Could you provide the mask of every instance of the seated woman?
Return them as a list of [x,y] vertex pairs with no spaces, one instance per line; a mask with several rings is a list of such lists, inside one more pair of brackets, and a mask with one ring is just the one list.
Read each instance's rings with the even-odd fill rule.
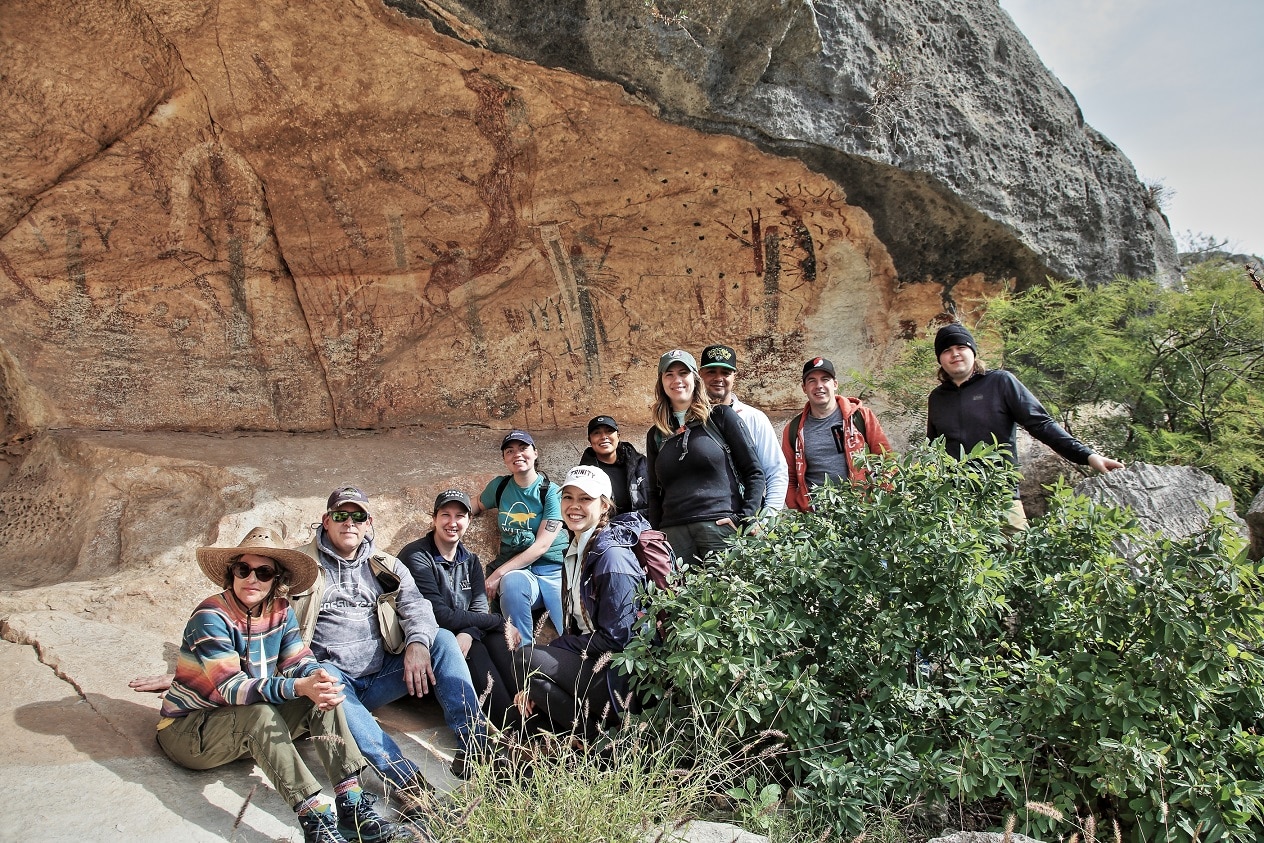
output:
[[422,596],[431,602],[438,626],[453,633],[469,667],[474,689],[492,723],[501,729],[515,729],[521,725],[521,719],[512,701],[517,690],[510,649],[518,645],[518,632],[512,625],[506,625],[501,615],[490,611],[483,568],[480,558],[464,545],[462,539],[469,526],[472,504],[468,495],[457,489],[449,489],[436,496],[433,512],[434,528],[422,538],[407,544],[397,556],[409,569]]
[[615,419],[607,415],[599,415],[588,422],[588,446],[583,453],[578,464],[595,466],[607,474],[611,480],[613,499],[619,513],[636,512],[644,517],[647,513],[647,488],[646,457],[638,452],[631,442],[622,441]]
[[633,549],[649,524],[635,512],[612,519],[611,483],[607,474],[592,466],[577,466],[567,473],[561,492],[563,517],[573,537],[566,552],[564,574],[565,634],[547,646],[519,650],[515,655],[522,690],[519,694],[520,709],[526,716],[536,712],[546,718],[553,732],[572,732],[588,740],[602,728],[617,720],[627,694],[627,677],[610,665],[609,654],[621,652],[632,638],[638,615],[638,590],[645,587],[645,576]]
[[562,627],[561,591],[561,565],[568,538],[562,528],[558,488],[536,469],[538,454],[532,436],[525,431],[512,430],[502,439],[502,460],[512,474],[499,476],[488,483],[474,505],[473,516],[495,509],[500,533],[500,549],[486,579],[488,598],[499,598],[500,610],[520,632],[522,645],[529,647],[534,641],[534,610],[545,608],[560,634]]
[[[204,600],[195,608],[185,628],[175,675],[163,700],[157,740],[167,757],[186,768],[205,771],[251,755],[283,798],[294,807],[307,843],[367,843],[392,839],[399,829],[382,819],[373,808],[376,797],[361,789],[358,776],[367,763],[356,747],[341,707],[341,686],[319,665],[301,638],[295,617],[282,593],[310,589],[318,571],[315,561],[300,551],[284,549],[275,531],[256,527],[235,548],[201,547],[195,552],[200,569],[223,591]],[[334,786],[335,799],[331,802],[300,757],[292,739],[306,731],[314,737],[313,748]]]

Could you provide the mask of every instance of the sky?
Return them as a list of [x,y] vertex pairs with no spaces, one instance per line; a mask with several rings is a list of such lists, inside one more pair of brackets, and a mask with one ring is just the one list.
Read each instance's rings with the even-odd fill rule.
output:
[[1184,249],[1187,231],[1228,241],[1227,250],[1264,256],[1264,0],[1000,0],[1001,7],[1010,15],[1048,67],[1077,98],[1086,121],[1120,147],[1145,182],[1162,182],[1170,194],[1165,209],[1178,243]]

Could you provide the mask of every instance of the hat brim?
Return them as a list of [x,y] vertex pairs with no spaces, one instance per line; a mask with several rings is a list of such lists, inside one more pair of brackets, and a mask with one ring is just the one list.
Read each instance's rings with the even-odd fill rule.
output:
[[196,549],[196,559],[203,573],[218,586],[223,586],[229,566],[243,555],[250,554],[271,558],[289,573],[288,591],[293,594],[303,593],[311,588],[317,578],[318,566],[315,560],[302,551],[262,546],[236,547],[201,547]]
[[731,371],[737,371],[736,366],[726,362],[715,362],[702,364],[700,368],[704,370],[708,368],[722,368]]

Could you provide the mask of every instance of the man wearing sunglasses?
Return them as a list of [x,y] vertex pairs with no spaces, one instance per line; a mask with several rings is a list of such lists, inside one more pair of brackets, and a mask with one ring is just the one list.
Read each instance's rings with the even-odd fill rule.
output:
[[301,550],[318,560],[320,571],[310,591],[290,597],[300,627],[315,656],[345,685],[347,721],[361,751],[383,778],[409,792],[425,787],[417,767],[404,757],[395,741],[382,730],[370,711],[405,696],[419,697],[433,690],[462,749],[452,771],[459,776],[467,775],[467,754],[483,744],[486,726],[465,660],[452,632],[438,628],[431,604],[418,591],[410,571],[396,558],[375,548],[372,533],[373,521],[367,496],[357,487],[342,487],[331,493],[314,540]]

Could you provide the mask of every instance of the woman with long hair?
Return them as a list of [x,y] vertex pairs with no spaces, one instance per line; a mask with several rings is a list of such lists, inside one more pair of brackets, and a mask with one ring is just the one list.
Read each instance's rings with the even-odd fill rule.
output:
[[[163,699],[157,740],[170,759],[188,769],[208,770],[250,755],[297,815],[306,843],[346,843],[345,833],[358,843],[392,840],[399,830],[376,814],[373,795],[361,789],[358,774],[368,764],[358,750],[342,709],[342,685],[320,666],[302,640],[295,615],[283,594],[308,590],[317,576],[317,562],[300,551],[283,548],[275,531],[255,527],[236,548],[202,547],[195,552],[201,571],[223,591],[201,601],[186,624],[174,677]],[[312,747],[334,785],[335,800],[324,795],[294,745],[294,738],[310,731]]]
[[648,523],[664,532],[678,556],[690,564],[722,549],[741,523],[754,518],[762,505],[765,486],[764,476],[745,425],[729,406],[711,406],[692,354],[678,349],[664,353],[659,362],[653,409],[654,425],[647,434],[647,467],[649,496]]
[[646,578],[633,549],[649,524],[635,512],[615,517],[610,478],[598,468],[580,465],[568,471],[561,490],[563,518],[572,537],[565,555],[563,586],[565,633],[545,647],[523,648],[516,653],[522,689],[517,699],[522,716],[543,715],[551,732],[572,732],[588,739],[620,716],[627,693],[627,677],[611,665],[610,654],[622,651],[631,640],[638,619],[637,596]]

